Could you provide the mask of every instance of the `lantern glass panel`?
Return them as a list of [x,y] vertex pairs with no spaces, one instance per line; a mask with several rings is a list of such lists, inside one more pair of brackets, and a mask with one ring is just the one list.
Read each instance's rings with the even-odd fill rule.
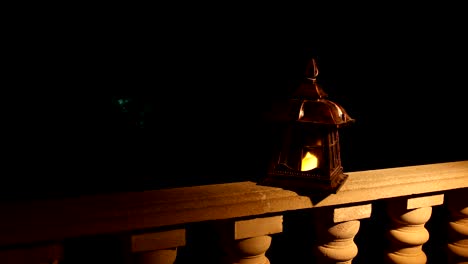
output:
[[323,160],[323,152],[322,141],[319,139],[315,139],[314,142],[315,144],[311,145],[307,145],[302,148],[301,169],[301,171],[309,171],[316,168],[320,167]]

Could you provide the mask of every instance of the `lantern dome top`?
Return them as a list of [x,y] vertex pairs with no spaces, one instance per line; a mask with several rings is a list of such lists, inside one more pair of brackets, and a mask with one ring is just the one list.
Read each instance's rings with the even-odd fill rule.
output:
[[344,108],[340,105],[325,98],[328,96],[317,82],[318,69],[315,61],[313,58],[306,67],[306,76],[294,94],[291,103],[292,109],[291,117],[298,122],[306,122],[319,124],[340,126],[355,121],[347,113]]
[[339,126],[355,121],[347,113],[345,109],[340,105],[336,103],[326,99],[319,99],[317,100],[303,100],[299,101],[295,104],[294,111],[295,119],[299,122],[307,122],[328,125],[335,125]]

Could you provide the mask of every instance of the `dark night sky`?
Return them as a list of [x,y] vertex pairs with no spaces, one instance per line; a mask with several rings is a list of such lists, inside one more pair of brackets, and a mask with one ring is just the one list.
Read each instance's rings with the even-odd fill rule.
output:
[[[170,21],[138,16],[106,16],[93,20],[81,19],[63,25],[54,21],[36,24],[28,23],[10,40],[12,49],[11,75],[15,81],[9,84],[13,92],[5,95],[6,163],[8,168],[3,175],[11,174],[13,190],[28,177],[26,190],[36,189],[55,190],[51,185],[58,183],[65,190],[102,190],[156,188],[166,186],[254,179],[263,172],[268,148],[268,132],[262,116],[273,100],[285,98],[301,80],[307,61],[313,57],[317,59],[320,71],[319,80],[331,99],[344,107],[357,122],[342,131],[342,158],[345,171],[351,171],[461,160],[467,160],[466,96],[466,42],[461,34],[462,24],[455,14],[443,20],[430,12],[416,16],[409,12],[398,17],[364,14],[337,21],[331,17],[317,18],[314,11],[310,20],[296,21],[279,20],[271,23],[258,17],[240,22],[241,17],[197,16],[169,25]],[[145,129],[131,128],[115,110],[112,99],[127,96],[151,107]]]

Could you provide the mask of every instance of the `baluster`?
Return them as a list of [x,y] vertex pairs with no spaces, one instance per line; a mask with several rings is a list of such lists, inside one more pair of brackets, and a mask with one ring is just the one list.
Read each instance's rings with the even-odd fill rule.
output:
[[274,216],[270,217],[266,217],[244,220],[235,220],[219,221],[215,224],[220,236],[222,245],[227,254],[224,262],[227,263],[258,264],[266,264],[270,263],[269,259],[265,255],[271,244],[272,239],[270,235],[273,234],[282,232],[283,224],[282,226],[283,216]]
[[315,253],[318,263],[339,263],[341,264],[352,263],[353,258],[357,256],[358,250],[357,246],[354,242],[354,236],[358,233],[360,225],[359,219],[370,218],[372,208],[371,204],[366,204],[364,205],[359,205],[346,207],[332,208],[334,207],[317,208],[313,210],[317,240],[317,244],[315,247]]
[[429,232],[424,226],[430,218],[432,213],[432,206],[443,204],[444,194],[409,198],[400,198],[392,199],[387,201],[387,213],[390,217],[391,221],[387,235],[389,239],[389,245],[386,250],[385,255],[385,259],[386,263],[409,263],[420,264],[427,263],[427,258],[422,248],[423,244],[429,240]]
[[138,264],[170,264],[174,263],[177,255],[177,247],[184,246],[185,244],[185,229],[175,229],[177,230],[164,231],[134,235],[131,236],[131,248],[134,255],[135,262]]
[[63,259],[63,248],[62,244],[49,244],[45,245],[41,245],[24,247],[0,251],[0,263],[5,264],[59,264]]
[[449,263],[468,263],[468,189],[462,189],[460,190],[452,191],[447,194],[447,206],[449,210],[450,214],[449,226],[448,235],[448,253]]

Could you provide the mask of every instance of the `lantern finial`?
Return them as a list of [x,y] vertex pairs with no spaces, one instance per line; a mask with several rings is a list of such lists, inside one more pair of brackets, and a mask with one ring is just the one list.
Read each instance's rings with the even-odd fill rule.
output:
[[316,64],[316,62],[314,58],[313,57],[311,61],[309,61],[309,62],[306,69],[306,74],[305,72],[306,77],[314,81],[316,81],[316,79],[319,73],[318,68]]
[[307,99],[311,100],[325,98],[328,96],[317,82],[317,77],[319,72],[316,61],[313,57],[309,62],[306,68],[305,74],[305,78],[302,82],[298,89],[293,95],[293,97],[303,99]]

